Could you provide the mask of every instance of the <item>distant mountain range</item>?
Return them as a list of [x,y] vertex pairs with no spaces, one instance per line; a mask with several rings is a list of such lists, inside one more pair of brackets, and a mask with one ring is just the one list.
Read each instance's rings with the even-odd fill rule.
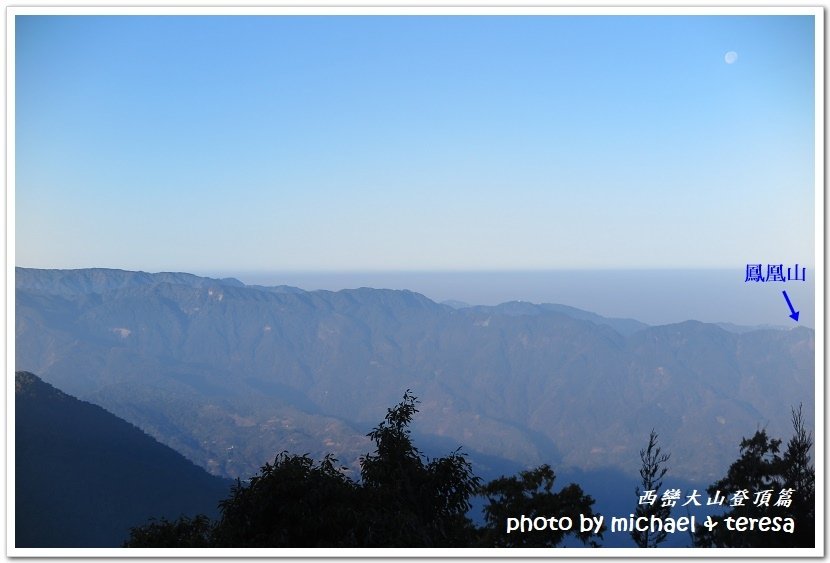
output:
[[217,475],[247,477],[281,450],[321,457],[331,451],[352,468],[369,447],[365,435],[409,387],[422,401],[414,429],[419,440],[442,453],[461,444],[485,474],[505,464],[527,466],[543,463],[586,470],[612,468],[635,475],[641,449],[654,427],[665,449],[672,452],[672,474],[711,483],[736,458],[739,440],[764,426],[774,435],[789,436],[790,406],[802,403],[810,421],[814,411],[814,330],[804,328],[731,331],[695,321],[651,327],[632,319],[612,319],[563,305],[512,302],[496,306],[444,305],[413,292],[363,288],[338,291],[306,291],[290,287],[247,286],[236,279],[213,279],[178,273],[153,274],[102,269],[46,270],[16,268],[16,367],[37,373],[61,389],[108,409]]
[[216,515],[218,501],[227,497],[231,482],[210,475],[168,447],[158,443],[137,428],[96,406],[68,396],[29,372],[17,372],[15,376],[15,529],[15,547],[119,547],[128,537],[130,528],[144,523],[151,517],[177,518],[182,515],[193,516],[199,513]]

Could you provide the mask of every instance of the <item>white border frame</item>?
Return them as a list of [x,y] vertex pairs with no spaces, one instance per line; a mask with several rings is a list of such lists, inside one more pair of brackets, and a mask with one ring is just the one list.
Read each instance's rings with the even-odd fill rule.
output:
[[[714,7],[710,6],[646,7],[557,7],[537,5],[533,0],[520,7],[474,5],[461,0],[458,6],[346,6],[342,5],[314,6],[229,7],[215,6],[142,7],[130,6],[42,7],[6,6],[6,261],[6,351],[7,363],[6,408],[7,418],[6,449],[6,555],[10,557],[194,557],[202,558],[227,557],[274,557],[297,558],[342,557],[378,558],[400,557],[411,558],[437,557],[514,558],[540,557],[597,558],[631,558],[748,557],[757,558],[824,557],[825,497],[824,322],[824,259],[825,243],[824,155],[824,9],[820,7]],[[814,457],[816,473],[816,535],[818,547],[782,551],[763,549],[660,548],[648,550],[634,548],[562,549],[501,549],[493,548],[445,549],[320,549],[308,548],[268,549],[100,549],[18,548],[14,546],[14,440],[14,348],[15,321],[14,310],[15,223],[15,89],[15,18],[19,15],[319,15],[395,15],[488,16],[511,15],[652,15],[656,16],[729,15],[809,15],[815,17],[815,274],[816,278],[815,313],[815,411],[816,415]]]

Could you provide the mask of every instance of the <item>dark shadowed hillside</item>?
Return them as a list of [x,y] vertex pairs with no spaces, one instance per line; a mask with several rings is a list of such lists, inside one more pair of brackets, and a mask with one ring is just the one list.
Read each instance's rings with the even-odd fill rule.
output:
[[15,547],[118,547],[129,536],[129,528],[151,517],[164,516],[171,518],[199,513],[216,514],[218,501],[227,495],[230,482],[210,475],[168,447],[160,444],[135,427],[100,408],[67,395],[30,373],[17,371],[15,383]]

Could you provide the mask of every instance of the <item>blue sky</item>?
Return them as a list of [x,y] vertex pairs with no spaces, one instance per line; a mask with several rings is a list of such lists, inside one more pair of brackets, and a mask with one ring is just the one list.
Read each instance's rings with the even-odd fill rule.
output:
[[[154,271],[355,270],[515,270],[573,268],[736,268],[740,273],[747,263],[813,263],[814,250],[814,47],[812,16],[546,17],[154,17],[18,16],[16,20],[16,265],[63,268],[100,266]],[[723,57],[732,50],[739,56],[731,65]]]

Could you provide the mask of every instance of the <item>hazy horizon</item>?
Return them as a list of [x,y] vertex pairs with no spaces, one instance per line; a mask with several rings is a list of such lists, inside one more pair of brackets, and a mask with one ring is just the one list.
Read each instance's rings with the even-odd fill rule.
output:
[[[568,305],[609,317],[631,318],[650,324],[668,324],[690,320],[715,323],[722,322],[751,326],[766,325],[786,327],[805,326],[813,328],[815,316],[813,269],[808,266],[806,282],[745,282],[745,273],[740,270],[712,269],[686,270],[676,269],[602,270],[474,271],[400,271],[346,272],[212,271],[190,272],[209,277],[233,277],[248,285],[288,285],[311,291],[320,289],[333,291],[363,287],[416,291],[437,302],[456,300],[472,305],[495,305],[510,301],[522,301]],[[788,317],[790,312],[782,294],[785,289],[800,315],[798,324]]]
[[[17,267],[41,269],[81,269],[96,268],[133,271],[186,273],[211,278],[234,278],[248,285],[275,286],[286,285],[309,291],[322,290],[337,291],[362,287],[415,291],[436,302],[457,301],[470,305],[496,305],[511,301],[560,304],[575,307],[607,317],[630,318],[652,325],[671,324],[689,320],[750,326],[765,325],[786,328],[815,327],[815,300],[814,267],[804,264],[798,266],[807,268],[806,281],[772,282],[745,282],[745,271],[738,269],[595,269],[395,271],[300,271],[256,270],[127,268],[116,266],[79,266],[75,268],[48,268],[18,264]],[[790,312],[782,294],[785,289],[800,317],[797,323],[788,317]],[[784,271],[796,264],[783,264]]]
[[[513,300],[560,303],[611,316],[662,324],[689,320],[791,326],[782,290],[787,290],[804,326],[814,325],[815,197],[815,16],[749,14],[732,16],[335,16],[16,16],[15,261],[26,265],[117,267],[236,277],[247,283],[333,290],[363,286],[414,290],[434,300],[490,305]],[[747,263],[808,265],[808,282],[744,283]]]

